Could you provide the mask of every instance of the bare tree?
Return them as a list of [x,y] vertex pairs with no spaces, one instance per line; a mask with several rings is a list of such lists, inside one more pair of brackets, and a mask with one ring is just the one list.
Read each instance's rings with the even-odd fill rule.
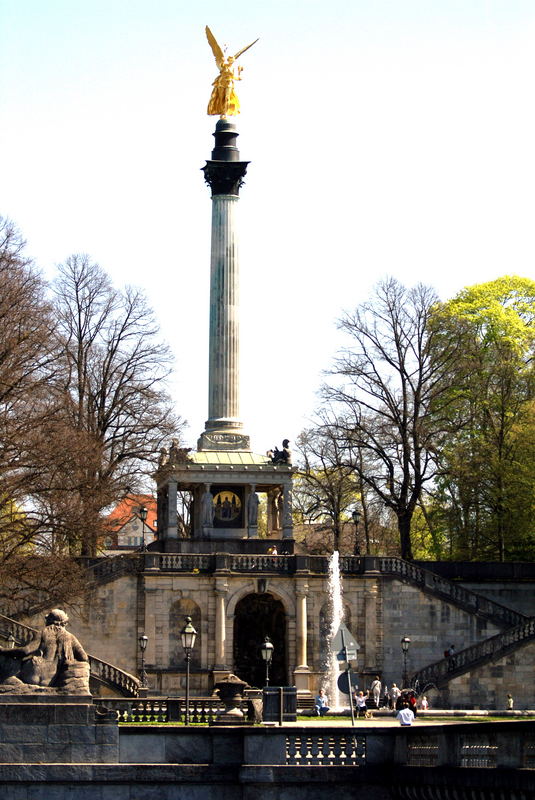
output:
[[328,429],[309,429],[301,432],[296,444],[298,455],[298,479],[295,484],[294,493],[294,503],[301,511],[303,519],[311,523],[319,521],[327,522],[332,531],[335,550],[340,550],[341,534],[344,523],[350,520],[350,510],[356,504],[358,488],[353,467],[342,464],[343,457],[339,440],[331,435]]
[[322,389],[328,404],[321,413],[322,423],[337,438],[344,453],[343,463],[353,467],[364,487],[369,487],[396,516],[402,557],[412,559],[410,528],[413,514],[425,484],[435,477],[435,451],[445,436],[449,422],[446,411],[451,399],[447,378],[462,341],[446,339],[433,330],[430,320],[431,311],[438,299],[431,288],[421,285],[409,290],[391,277],[377,285],[373,298],[342,318],[339,326],[349,337],[350,343],[337,357],[331,373],[333,381]]
[[141,292],[130,287],[120,292],[113,287],[106,273],[86,256],[72,256],[59,269],[59,275],[54,285],[54,303],[60,372],[53,388],[55,417],[40,451],[42,460],[48,459],[49,469],[43,469],[37,493],[43,512],[48,514],[52,527],[72,552],[95,556],[99,537],[102,533],[101,511],[123,494],[127,485],[133,491],[142,491],[163,443],[178,435],[183,423],[175,416],[165,385],[171,366],[171,352],[160,339],[158,325]]

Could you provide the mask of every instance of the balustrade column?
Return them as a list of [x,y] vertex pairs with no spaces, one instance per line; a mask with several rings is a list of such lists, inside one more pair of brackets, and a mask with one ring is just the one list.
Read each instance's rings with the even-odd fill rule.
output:
[[226,632],[225,615],[226,599],[228,592],[228,585],[225,581],[221,583],[217,582],[215,590],[216,611],[215,620],[215,669],[224,669],[226,656],[225,648],[226,642]]

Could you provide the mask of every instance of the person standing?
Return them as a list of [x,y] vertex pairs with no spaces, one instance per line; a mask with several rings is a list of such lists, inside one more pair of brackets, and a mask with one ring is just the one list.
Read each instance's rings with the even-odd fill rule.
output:
[[396,716],[399,721],[401,726],[411,726],[413,722],[415,717],[413,711],[409,707],[408,703],[404,702],[402,708],[398,712]]
[[509,692],[507,695],[507,710],[513,710],[514,705],[514,701],[512,696]]
[[421,710],[425,710],[424,711],[428,710],[429,704],[428,706],[428,701],[426,696],[423,696],[421,700],[420,706]]

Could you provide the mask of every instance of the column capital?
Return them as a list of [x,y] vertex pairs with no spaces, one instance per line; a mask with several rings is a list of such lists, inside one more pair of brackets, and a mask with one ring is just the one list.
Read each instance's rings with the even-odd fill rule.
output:
[[249,162],[233,162],[207,161],[206,165],[201,169],[204,173],[206,183],[211,187],[213,196],[221,195],[238,196],[239,190],[243,184],[243,179],[246,173]]

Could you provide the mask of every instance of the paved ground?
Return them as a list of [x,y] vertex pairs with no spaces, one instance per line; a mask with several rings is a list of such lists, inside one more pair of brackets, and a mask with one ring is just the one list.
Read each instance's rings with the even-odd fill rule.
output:
[[[463,722],[470,723],[487,721],[491,718],[505,721],[512,720],[535,719],[535,710],[525,711],[502,711],[488,712],[473,710],[438,710],[425,713],[419,712],[413,724],[418,727],[434,725],[445,725],[458,724]],[[328,717],[324,718],[311,716],[301,718],[295,723],[283,723],[283,726],[301,726],[312,727],[316,726],[351,727],[351,720],[350,716]],[[380,712],[369,719],[355,719],[355,728],[399,727],[399,721],[393,716],[393,712]]]

